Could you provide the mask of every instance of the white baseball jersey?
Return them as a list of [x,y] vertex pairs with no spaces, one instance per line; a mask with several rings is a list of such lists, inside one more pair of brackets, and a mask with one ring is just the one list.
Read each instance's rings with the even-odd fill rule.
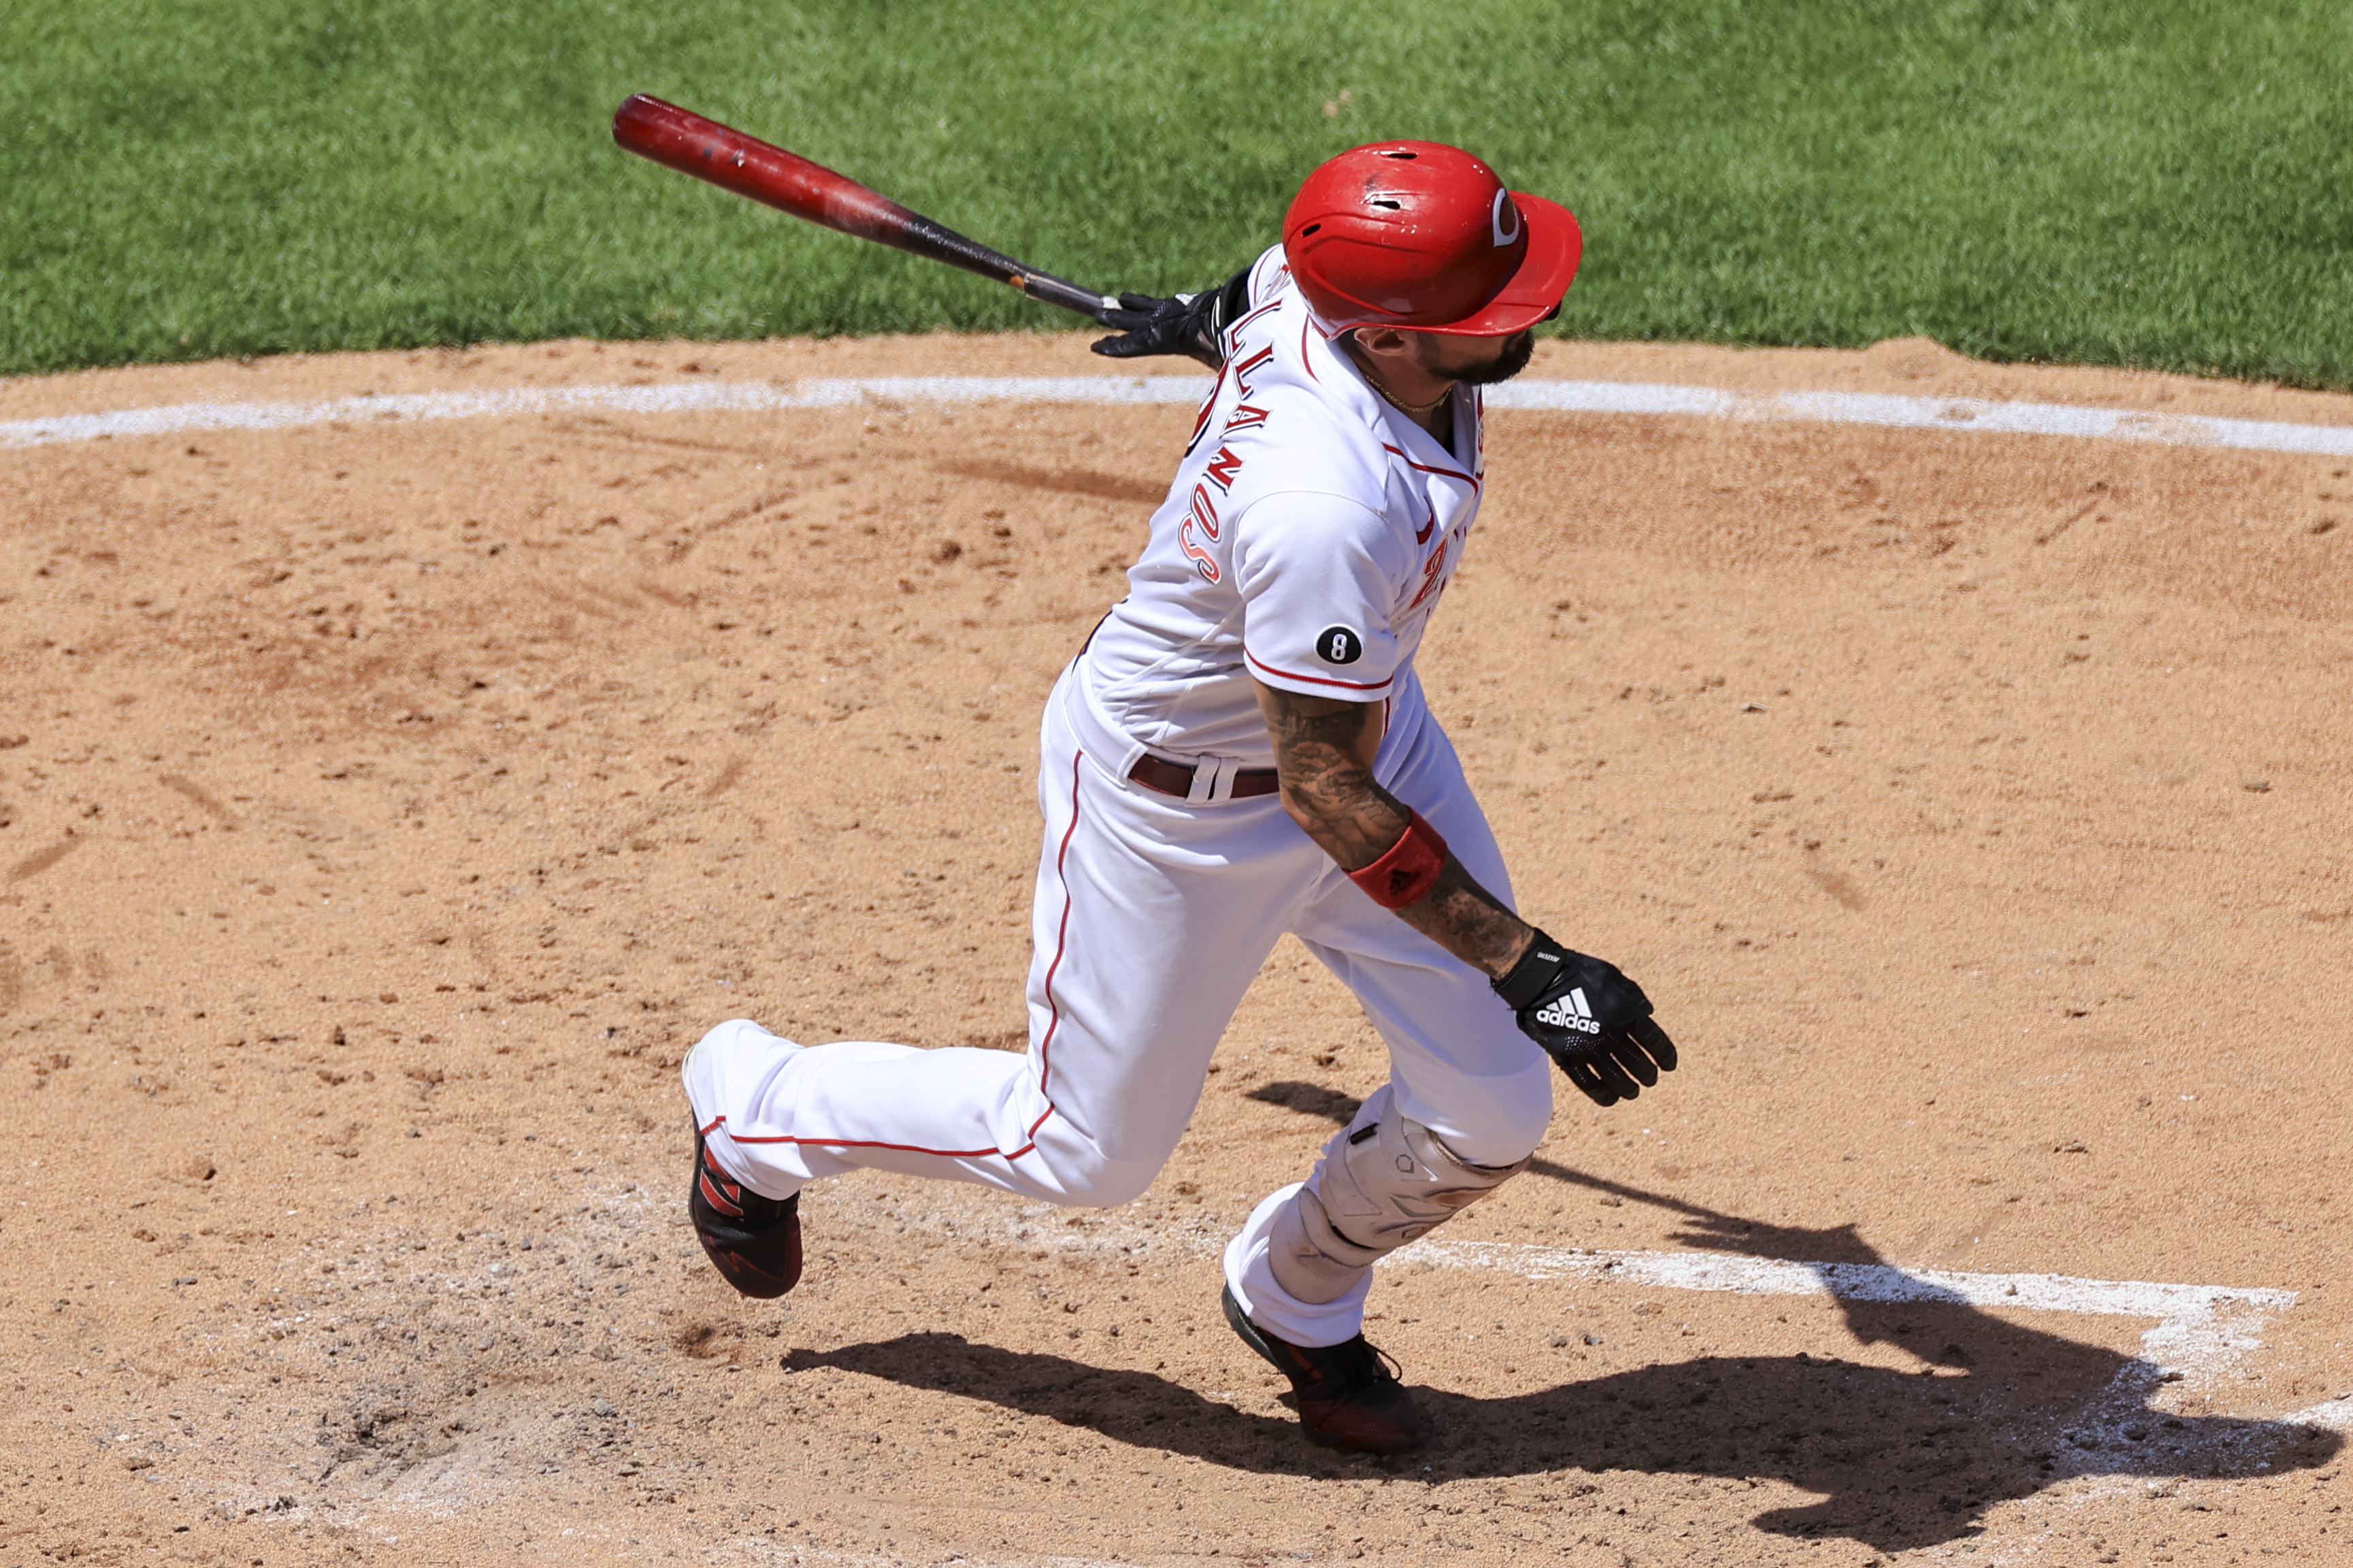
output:
[[1275,762],[1250,679],[1296,693],[1391,703],[1388,731],[1403,740],[1419,727],[1422,698],[1410,662],[1476,518],[1483,479],[1482,408],[1477,388],[1457,388],[1451,452],[1379,395],[1315,321],[1277,245],[1252,266],[1249,311],[1227,331],[1225,364],[1201,409],[1193,439],[1122,601],[1096,630],[1078,664],[1087,695],[1103,723],[1135,746],[1186,761],[1211,755],[1250,768]]
[[[1275,762],[1251,679],[1294,692],[1391,705],[1375,773],[1431,823],[1472,876],[1509,904],[1504,858],[1440,726],[1428,718],[1410,662],[1475,518],[1482,482],[1481,404],[1475,389],[1457,388],[1451,452],[1381,399],[1313,320],[1277,247],[1253,264],[1250,311],[1228,332],[1227,358],[1128,589],[1049,697],[1041,730],[1040,803],[1045,819],[1033,906],[1027,1053],[852,1040],[804,1047],[742,1020],[721,1025],[689,1052],[681,1075],[710,1153],[735,1181],[779,1200],[814,1178],[865,1168],[967,1181],[1054,1204],[1122,1205],[1153,1182],[1189,1121],[1219,1037],[1277,942],[1289,931],[1353,989],[1390,1051],[1391,1084],[1365,1101],[1342,1141],[1394,1113],[1422,1128],[1459,1161],[1502,1169],[1524,1160],[1545,1135],[1554,1072],[1480,973],[1372,901],[1269,795],[1232,797],[1231,773]],[[1329,1300],[1293,1297],[1275,1273],[1278,1220],[1303,1188],[1294,1184],[1261,1204],[1225,1255],[1226,1284],[1254,1324],[1297,1345],[1338,1345],[1360,1331],[1371,1271]],[[1194,766],[1194,796],[1179,801],[1128,779],[1145,748]]]

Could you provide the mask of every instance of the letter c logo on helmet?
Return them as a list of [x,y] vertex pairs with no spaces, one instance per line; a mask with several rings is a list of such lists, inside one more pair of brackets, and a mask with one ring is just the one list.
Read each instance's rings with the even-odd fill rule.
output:
[[1581,258],[1581,233],[1573,214],[1543,197],[1509,190],[1487,165],[1465,151],[1441,143],[1407,141],[1370,144],[1342,153],[1312,172],[1291,204],[1284,224],[1284,249],[1293,278],[1326,331],[1377,325],[1467,336],[1504,336],[1532,325],[1559,305]]
[[1495,194],[1491,213],[1492,245],[1496,248],[1505,248],[1516,243],[1519,237],[1521,226],[1518,212],[1512,203],[1511,193],[1499,187]]

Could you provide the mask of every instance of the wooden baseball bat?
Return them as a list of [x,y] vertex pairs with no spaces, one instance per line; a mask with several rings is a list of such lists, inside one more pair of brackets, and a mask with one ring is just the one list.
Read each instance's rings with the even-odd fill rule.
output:
[[620,147],[743,196],[840,232],[959,268],[1018,289],[1031,298],[1098,321],[1119,301],[1030,267],[943,226],[839,173],[702,116],[646,94],[636,94],[621,104],[614,118],[614,138]]

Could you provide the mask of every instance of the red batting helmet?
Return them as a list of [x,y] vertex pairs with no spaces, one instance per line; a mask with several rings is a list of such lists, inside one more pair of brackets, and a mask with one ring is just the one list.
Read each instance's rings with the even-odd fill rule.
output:
[[1581,232],[1572,213],[1538,196],[1509,191],[1485,163],[1461,149],[1433,142],[1398,141],[1357,147],[1325,163],[1310,174],[1287,211],[1283,246],[1294,279],[1325,326],[1335,331],[1377,325],[1460,335],[1501,336],[1529,327],[1556,308],[1571,282],[1581,255]]

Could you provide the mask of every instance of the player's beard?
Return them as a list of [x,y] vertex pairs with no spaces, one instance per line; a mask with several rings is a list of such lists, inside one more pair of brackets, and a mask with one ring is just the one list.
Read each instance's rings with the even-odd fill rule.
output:
[[1495,359],[1483,365],[1465,370],[1452,370],[1443,373],[1457,382],[1476,385],[1494,384],[1512,378],[1526,368],[1532,359],[1534,344],[1533,331],[1525,330],[1505,340]]

